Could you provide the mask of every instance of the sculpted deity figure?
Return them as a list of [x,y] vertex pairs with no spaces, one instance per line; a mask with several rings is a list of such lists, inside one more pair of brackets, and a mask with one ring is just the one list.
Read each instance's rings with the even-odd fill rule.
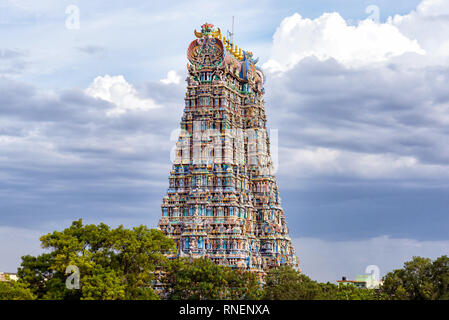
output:
[[190,247],[194,249],[198,248],[197,247],[197,243],[196,238],[192,237],[191,239],[190,237]]
[[[215,84],[222,83],[223,81],[223,76],[224,72],[221,68],[217,67],[213,72],[212,75],[213,83]],[[218,79],[217,81],[214,77],[215,75]]]

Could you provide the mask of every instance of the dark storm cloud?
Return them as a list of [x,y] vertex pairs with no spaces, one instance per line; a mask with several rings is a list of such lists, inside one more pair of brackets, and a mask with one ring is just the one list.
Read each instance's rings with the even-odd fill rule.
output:
[[449,216],[446,211],[449,206],[449,188],[413,188],[405,187],[392,183],[358,183],[354,181],[347,185],[325,181],[313,184],[307,181],[307,190],[295,191],[281,188],[283,203],[292,234],[297,237],[317,237],[331,241],[358,240],[370,238],[382,235],[390,235],[396,238],[403,238],[420,240],[447,240],[447,227],[449,223]]
[[315,237],[331,240],[364,239],[380,235],[427,240],[448,239],[449,176],[449,111],[447,83],[449,79],[449,67],[417,67],[412,64],[405,64],[400,58],[387,64],[354,69],[344,67],[334,60],[320,61],[314,58],[303,59],[294,69],[279,75],[269,75],[267,82],[267,109],[270,128],[279,128],[279,143],[280,149],[278,179],[284,206],[293,236]]
[[[159,103],[173,103],[177,105],[181,105],[180,109],[182,112],[182,106],[186,88],[185,89],[186,84],[184,80],[183,80],[178,84],[164,84],[161,82],[150,82],[140,86],[140,91],[143,96],[150,97]],[[181,77],[181,79],[185,79],[187,76],[183,70]]]
[[[131,110],[118,117],[107,117],[106,112],[115,106],[111,103],[90,97],[78,89],[47,93],[27,84],[1,79],[0,84],[0,210],[3,224],[8,226],[41,228],[52,223],[65,223],[81,217],[88,221],[106,221],[132,224],[147,223],[155,226],[159,212],[159,203],[167,186],[167,178],[170,167],[169,151],[174,142],[169,140],[171,131],[177,128],[183,105],[166,103],[160,109],[144,110]],[[164,87],[158,84],[149,85],[154,90]]]
[[6,79],[0,79],[0,115],[4,118],[16,119],[17,121],[44,122],[60,124],[62,122],[81,124],[100,117],[103,111],[111,107],[109,103],[102,101],[98,101],[86,96],[80,91],[66,91],[58,94],[41,92],[29,85]]
[[386,66],[382,65],[360,69],[348,69],[338,64],[335,60],[319,61],[313,58],[308,58],[299,63],[295,68],[279,77],[272,76],[268,81],[268,111],[271,121],[270,126],[282,128],[279,134],[284,146],[311,146],[333,147],[351,151],[373,153],[390,153],[407,156],[413,156],[425,163],[434,164],[447,164],[449,159],[449,147],[445,142],[449,139],[448,112],[447,108],[448,90],[443,86],[449,82],[449,67],[415,69],[411,66],[400,64]]

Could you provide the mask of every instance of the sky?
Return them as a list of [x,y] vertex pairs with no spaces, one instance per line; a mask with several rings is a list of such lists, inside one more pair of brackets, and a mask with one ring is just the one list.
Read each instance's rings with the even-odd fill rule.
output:
[[98,1],[0,0],[0,271],[16,272],[22,255],[41,253],[39,236],[55,230],[61,230],[80,217],[86,223],[104,222],[113,226],[157,225],[162,198],[168,186],[171,150],[174,146],[184,104],[187,47],[194,38],[193,31],[207,21],[227,31],[235,17],[235,42],[243,49],[253,51],[266,75],[265,102],[269,129],[278,131],[276,174],[286,218],[303,272],[315,280],[334,282],[343,276],[351,278],[364,273],[368,265],[377,265],[382,276],[417,255],[433,258],[449,253],[449,25],[449,0],[367,1],[354,0],[274,1],[110,1],[102,4]]

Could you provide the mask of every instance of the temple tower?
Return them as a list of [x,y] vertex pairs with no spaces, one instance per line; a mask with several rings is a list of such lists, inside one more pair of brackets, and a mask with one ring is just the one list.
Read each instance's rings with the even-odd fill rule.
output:
[[162,204],[162,217],[159,222],[160,229],[175,241],[178,249],[177,256],[207,257],[216,263],[263,273],[268,268],[285,264],[298,268],[298,259],[295,254],[288,231],[271,160],[269,138],[267,134],[264,101],[264,73],[258,66],[251,52],[242,50],[221,35],[220,29],[214,29],[213,24],[205,23],[200,32],[194,31],[197,38],[189,46],[187,51],[188,65],[187,88],[184,113],[181,120],[181,127],[169,179],[169,187]]

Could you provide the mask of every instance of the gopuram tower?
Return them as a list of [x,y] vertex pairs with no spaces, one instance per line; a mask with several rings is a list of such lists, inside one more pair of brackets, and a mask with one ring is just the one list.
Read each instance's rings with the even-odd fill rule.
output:
[[220,29],[214,29],[213,24],[205,23],[200,32],[194,31],[196,38],[187,49],[188,66],[187,88],[184,113],[181,120],[181,129],[173,158],[173,165],[169,178],[169,187],[162,204],[162,217],[159,222],[160,229],[177,243],[177,256],[206,257],[218,264],[245,269],[263,274],[269,268],[286,264],[298,268],[298,262],[289,235],[274,173],[270,152],[270,144],[266,128],[266,119],[263,96],[264,74],[250,52],[242,50],[221,35]]

